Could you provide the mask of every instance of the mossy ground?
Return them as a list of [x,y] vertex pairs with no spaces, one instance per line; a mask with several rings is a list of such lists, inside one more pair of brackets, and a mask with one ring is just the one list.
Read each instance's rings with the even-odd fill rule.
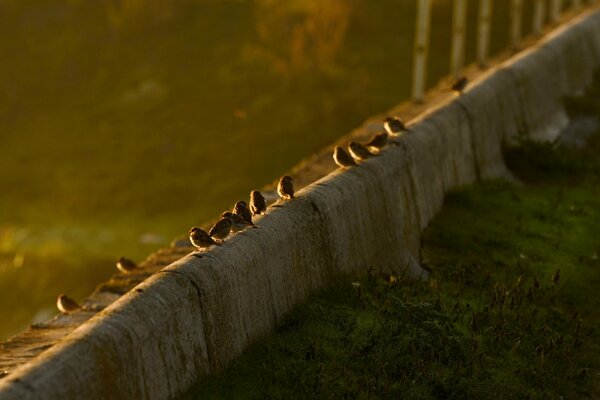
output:
[[585,150],[573,150],[553,144],[537,144],[525,141],[506,152],[507,164],[526,185],[519,186],[500,181],[482,183],[450,193],[441,212],[423,235],[422,257],[432,274],[429,282],[415,282],[399,277],[386,277],[368,269],[359,277],[342,277],[334,284],[295,309],[275,335],[253,346],[223,374],[203,379],[184,398],[220,399],[391,398],[416,399],[516,399],[589,398],[599,393],[597,386],[600,363],[600,316],[597,311],[600,306],[600,223],[600,138],[596,134]]

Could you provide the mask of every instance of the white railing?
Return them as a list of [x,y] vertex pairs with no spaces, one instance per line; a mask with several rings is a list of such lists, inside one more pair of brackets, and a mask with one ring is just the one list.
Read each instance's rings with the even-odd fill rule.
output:
[[[412,97],[417,102],[422,101],[425,93],[427,77],[427,65],[429,46],[431,10],[433,0],[417,0],[417,9],[413,64]],[[453,0],[453,15],[451,35],[450,76],[458,79],[462,74],[465,62],[465,51],[467,35],[467,10],[468,0]],[[545,23],[555,24],[559,22],[564,11],[571,10],[576,11],[583,7],[583,3],[592,4],[599,0],[533,0],[533,10],[532,33],[537,36],[542,33]],[[478,16],[477,20],[476,45],[477,52],[476,57],[477,64],[482,68],[487,66],[489,55],[493,0],[478,0]],[[523,0],[510,0],[510,31],[509,43],[512,50],[518,50],[522,38],[523,14]],[[566,7],[562,3],[566,3]]]

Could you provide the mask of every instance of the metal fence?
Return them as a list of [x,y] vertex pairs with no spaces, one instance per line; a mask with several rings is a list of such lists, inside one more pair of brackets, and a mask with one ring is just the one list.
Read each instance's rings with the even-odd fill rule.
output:
[[[427,73],[427,64],[431,23],[431,11],[433,0],[417,0],[417,8],[413,64],[412,99],[418,102],[423,100],[426,87]],[[600,0],[528,0],[533,2],[532,33],[538,36],[543,32],[545,25],[557,25],[565,12],[576,12],[586,4],[596,3]],[[457,79],[461,76],[465,61],[467,10],[468,0],[453,0],[452,26],[451,31],[450,75]],[[476,61],[481,68],[486,68],[489,58],[490,38],[492,19],[493,0],[472,0],[478,2],[476,41]],[[518,49],[522,38],[523,16],[523,0],[497,0],[501,1],[510,1],[510,21],[508,21],[510,28],[510,47],[513,51]]]

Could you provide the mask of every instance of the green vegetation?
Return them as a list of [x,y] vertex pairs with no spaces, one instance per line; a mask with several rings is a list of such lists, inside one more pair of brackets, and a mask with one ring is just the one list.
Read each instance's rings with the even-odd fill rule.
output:
[[[253,346],[223,374],[203,379],[183,398],[222,399],[388,398],[417,399],[535,399],[591,397],[598,394],[597,373],[600,368],[600,324],[598,288],[600,284],[600,157],[600,135],[596,134],[584,150],[574,150],[554,143],[538,144],[520,138],[520,146],[506,150],[507,165],[527,185],[513,185],[503,181],[485,182],[449,193],[441,212],[423,235],[422,256],[432,275],[428,282],[413,282],[402,277],[384,276],[370,270],[357,277],[344,277],[294,310],[276,334]],[[591,103],[571,101],[572,108]]]

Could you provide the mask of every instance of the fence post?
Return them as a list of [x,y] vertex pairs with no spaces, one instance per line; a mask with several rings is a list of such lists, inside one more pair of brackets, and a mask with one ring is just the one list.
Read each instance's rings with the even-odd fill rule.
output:
[[464,65],[465,49],[466,23],[467,0],[454,0],[452,31],[451,69],[451,75],[455,78],[460,78],[461,74],[461,70]]
[[489,46],[491,26],[492,0],[480,0],[479,7],[478,22],[477,45],[477,60],[480,67],[484,67],[487,65],[487,61],[489,50]]
[[533,15],[533,32],[535,35],[539,35],[542,33],[543,25],[545,19],[546,13],[546,0],[535,0]]
[[557,23],[560,19],[562,5],[562,1],[560,0],[551,0],[550,11],[550,19],[552,23]]
[[521,36],[522,28],[522,0],[511,0],[511,7],[510,38],[511,48],[514,50],[518,49]]
[[417,0],[417,16],[415,34],[413,69],[412,92],[413,100],[419,102],[423,100],[426,85],[427,71],[427,63],[429,43],[431,7],[431,0]]

